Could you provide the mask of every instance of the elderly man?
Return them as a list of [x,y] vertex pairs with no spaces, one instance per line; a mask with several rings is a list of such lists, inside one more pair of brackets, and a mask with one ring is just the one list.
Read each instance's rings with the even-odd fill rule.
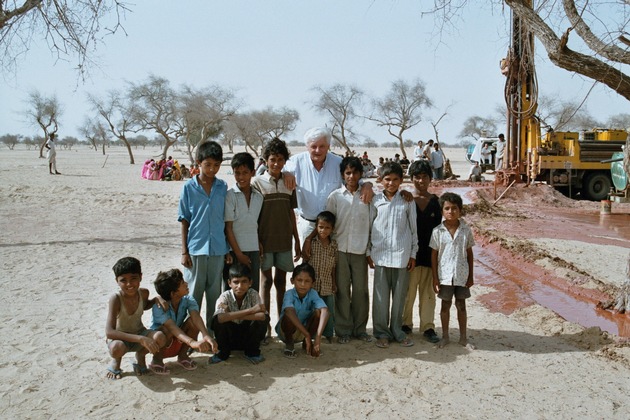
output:
[[[298,212],[298,230],[302,244],[315,227],[315,219],[320,212],[325,210],[327,199],[330,193],[342,185],[342,179],[340,165],[342,157],[329,152],[332,135],[329,129],[321,127],[317,127],[309,130],[304,134],[304,141],[308,150],[291,157],[285,165],[284,172],[294,175],[297,192]],[[364,182],[361,189],[361,198],[363,202],[369,203],[374,195],[371,182]],[[290,189],[292,186],[287,176],[285,183]]]

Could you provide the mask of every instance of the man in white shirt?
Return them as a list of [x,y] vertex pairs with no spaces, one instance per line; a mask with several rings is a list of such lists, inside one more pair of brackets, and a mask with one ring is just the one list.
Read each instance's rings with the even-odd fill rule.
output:
[[414,161],[416,161],[422,159],[423,153],[423,141],[421,140],[419,140],[416,147],[414,149],[414,153],[413,151],[414,157]]
[[[52,175],[60,175],[61,173],[57,171],[56,164],[56,153],[54,140],[55,138],[55,133],[51,133],[45,145],[46,148],[48,149],[47,156],[49,164],[49,173]],[[54,172],[52,171],[54,167]]]
[[496,158],[495,171],[497,171],[503,169],[504,155],[506,142],[505,141],[504,134],[498,134],[499,140],[496,144]]

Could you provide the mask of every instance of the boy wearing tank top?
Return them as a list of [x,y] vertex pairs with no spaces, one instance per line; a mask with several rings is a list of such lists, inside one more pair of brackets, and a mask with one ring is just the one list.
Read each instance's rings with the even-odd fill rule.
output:
[[142,323],[142,312],[151,308],[156,302],[156,298],[149,299],[149,290],[139,287],[142,279],[142,274],[140,261],[132,257],[126,257],[121,259],[114,265],[113,270],[120,290],[109,298],[106,328],[107,344],[112,361],[107,369],[106,377],[110,379],[118,379],[122,378],[121,362],[123,355],[128,352],[136,352],[136,362],[132,364],[134,372],[139,376],[149,372],[144,358],[148,352],[155,354],[166,344],[166,337],[163,332],[147,330]]

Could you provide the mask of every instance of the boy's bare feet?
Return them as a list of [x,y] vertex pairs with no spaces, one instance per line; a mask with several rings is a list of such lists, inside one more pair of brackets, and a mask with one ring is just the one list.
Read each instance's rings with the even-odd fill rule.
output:
[[476,348],[472,343],[468,343],[466,338],[460,338],[460,339],[458,343],[462,346],[470,350],[475,350]]
[[450,343],[450,341],[448,337],[445,337],[436,344],[438,344],[438,348],[443,348]]

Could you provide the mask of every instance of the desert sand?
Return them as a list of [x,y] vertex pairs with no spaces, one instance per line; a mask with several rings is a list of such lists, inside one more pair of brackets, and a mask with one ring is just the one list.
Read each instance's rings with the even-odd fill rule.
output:
[[[116,381],[104,379],[108,358],[104,334],[108,297],[117,290],[111,267],[123,255],[141,259],[144,275],[142,285],[155,294],[152,282],[158,271],[180,266],[177,203],[182,183],[141,180],[141,162],[160,153],[157,149],[134,150],[137,165],[130,165],[124,148],[108,148],[107,155],[82,147],[57,152],[59,176],[48,175],[47,162],[33,150],[0,150],[1,274],[3,280],[0,331],[5,350],[0,362],[0,418],[314,418],[629,418],[628,395],[630,388],[630,347],[622,337],[572,322],[532,300],[497,308],[495,295],[506,295],[500,285],[508,272],[488,264],[490,254],[534,274],[536,268],[575,287],[605,295],[626,279],[623,272],[630,245],[625,238],[578,232],[569,239],[562,234],[572,229],[572,221],[561,219],[560,233],[545,234],[545,208],[598,217],[599,203],[575,202],[550,192],[547,187],[515,188],[493,207],[493,185],[489,182],[472,191],[462,182],[437,184],[436,189],[465,191],[470,214],[465,217],[475,226],[479,273],[468,304],[470,340],[477,346],[474,351],[452,344],[440,350],[414,331],[414,347],[404,348],[394,344],[386,351],[362,342],[323,344],[323,356],[316,360],[301,354],[294,361],[283,358],[279,341],[262,348],[266,361],[258,365],[249,364],[238,351],[225,364],[207,365],[208,354],[192,354],[200,368],[190,373],[171,362],[171,376],[134,376],[131,369],[132,353],[123,358],[124,377]],[[446,149],[457,174],[468,176],[462,149]],[[629,223],[630,206],[615,206],[612,216]],[[369,150],[370,157],[393,156],[394,150]],[[219,176],[232,184],[231,168],[225,163]],[[458,333],[453,309],[450,332],[456,341]],[[184,152],[175,150],[171,155],[187,164]],[[441,335],[439,315],[436,311],[437,332]],[[145,312],[145,326],[150,324],[150,312]],[[537,230],[526,224],[539,222]],[[278,315],[271,310],[274,325]]]

